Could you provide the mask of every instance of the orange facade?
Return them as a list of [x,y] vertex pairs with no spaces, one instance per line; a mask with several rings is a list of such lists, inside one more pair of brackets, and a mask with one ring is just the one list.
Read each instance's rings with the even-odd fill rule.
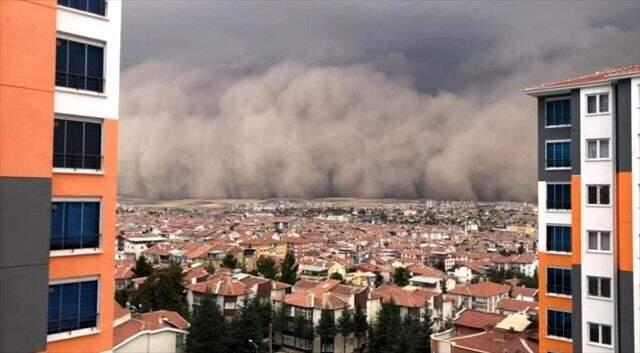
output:
[[618,255],[617,264],[619,270],[633,272],[633,249],[632,226],[632,177],[631,172],[619,172],[616,176],[616,194],[615,198],[616,206],[616,216],[615,216],[617,240],[616,239],[617,248],[616,250]]
[[53,257],[49,259],[49,280],[95,276],[99,277],[99,319],[98,330],[91,334],[47,343],[46,353],[82,353],[110,351],[112,347],[113,327],[114,257],[117,162],[117,119],[105,119],[103,123],[103,149],[104,163],[103,174],[53,173],[53,138],[56,44],[56,0],[0,0],[0,55],[0,176],[51,178],[52,197],[99,197],[101,201],[101,253]]

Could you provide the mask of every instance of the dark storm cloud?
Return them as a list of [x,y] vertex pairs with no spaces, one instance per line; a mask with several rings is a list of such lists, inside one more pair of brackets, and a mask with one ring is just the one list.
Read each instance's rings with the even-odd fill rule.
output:
[[505,2],[404,3],[156,1],[126,1],[124,8],[123,39],[123,66],[120,189],[123,194],[151,197],[244,197],[299,196],[425,197],[480,199],[532,199],[535,194],[535,143],[534,100],[520,95],[520,88],[537,82],[606,67],[640,62],[640,2],[538,2],[513,4]]

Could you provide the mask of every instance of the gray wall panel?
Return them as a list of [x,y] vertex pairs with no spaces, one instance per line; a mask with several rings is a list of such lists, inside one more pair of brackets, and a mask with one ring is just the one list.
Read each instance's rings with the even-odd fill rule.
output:
[[[550,140],[567,139],[571,139],[571,127],[551,128],[545,128],[545,99],[550,97],[539,97],[538,100],[538,181],[561,182],[565,182],[570,180],[571,172],[570,170],[546,170],[545,165],[545,141]],[[574,147],[572,142],[572,151]]]
[[616,156],[617,172],[631,172],[632,168],[632,155],[631,103],[631,79],[625,79],[618,82],[614,89],[616,106],[615,112],[616,114]]
[[0,353],[30,353],[44,351],[46,344],[48,288],[48,265],[41,265],[5,268],[0,269]]
[[44,264],[48,263],[49,253],[51,206],[51,180],[46,178],[30,178],[0,177],[0,268],[27,265]]
[[618,327],[618,334],[619,352],[634,352],[634,309],[633,300],[634,294],[633,277],[633,273],[628,271],[618,271],[618,316],[619,320]]
[[575,89],[571,91],[571,120],[572,124],[571,129],[571,141],[572,139],[571,154],[572,168],[571,173],[574,175],[581,175],[581,154],[582,152],[580,128],[580,89]]
[[582,349],[582,320],[581,283],[581,265],[572,265],[571,282],[572,280],[572,329],[573,351],[579,353]]

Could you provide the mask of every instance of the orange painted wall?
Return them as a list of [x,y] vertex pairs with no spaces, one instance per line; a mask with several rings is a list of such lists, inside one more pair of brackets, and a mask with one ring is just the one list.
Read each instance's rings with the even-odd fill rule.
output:
[[0,176],[43,177],[51,177],[52,138],[53,132],[53,94],[54,80],[56,19],[55,0],[47,0],[38,2],[17,0],[1,0],[0,5],[0,171]]
[[572,207],[571,211],[572,231],[571,237],[572,247],[572,264],[578,265],[581,264],[581,228],[582,230],[581,223],[581,179],[580,175],[572,175],[571,180],[571,203]]
[[51,258],[49,268],[51,279],[71,278],[89,276],[100,276],[100,306],[99,310],[100,318],[100,334],[49,343],[47,347],[48,353],[75,353],[100,352],[111,349],[113,333],[113,298],[115,289],[114,274],[115,232],[116,217],[115,213],[116,203],[117,171],[117,120],[105,119],[103,124],[104,176],[75,174],[54,174],[52,182],[52,193],[54,197],[72,197],[76,196],[95,197],[101,197],[102,204],[101,243],[102,253],[97,255],[89,255],[58,257]]
[[547,319],[547,309],[557,309],[567,311],[572,311],[572,303],[570,298],[551,296],[546,296],[546,270],[549,265],[553,266],[571,268],[572,257],[567,255],[559,255],[543,253],[539,253],[539,273],[538,271],[539,280],[539,352],[546,352],[551,351],[561,353],[568,353],[572,352],[572,342],[552,339],[547,339],[547,329],[546,325]]
[[618,269],[622,271],[633,271],[633,250],[632,227],[632,177],[631,172],[619,172],[616,176],[616,194],[615,198],[616,206],[616,227],[618,263]]

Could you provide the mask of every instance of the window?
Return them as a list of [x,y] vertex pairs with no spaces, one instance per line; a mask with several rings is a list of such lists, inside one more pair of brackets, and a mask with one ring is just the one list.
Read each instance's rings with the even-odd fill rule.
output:
[[547,184],[547,199],[546,203],[547,209],[558,209],[569,210],[571,207],[571,199],[570,184]]
[[224,299],[224,309],[236,309],[237,296],[225,296]]
[[607,325],[592,323],[588,323],[589,329],[589,342],[607,345],[612,345],[612,339],[611,326]]
[[610,185],[588,185],[588,205],[610,205]]
[[588,95],[587,98],[587,114],[605,113],[609,112],[609,93],[602,93],[604,94]]
[[571,313],[553,310],[548,310],[547,315],[547,334],[550,336],[562,337],[571,339]]
[[610,239],[610,232],[600,231],[588,231],[588,250],[603,251],[609,252],[611,250]]
[[554,100],[547,100],[545,103],[545,111],[546,125],[547,127],[558,126],[565,126],[571,124],[570,107],[570,99],[556,99]]
[[106,5],[105,0],[57,0],[58,5],[73,8],[81,11],[88,12],[99,15],[104,16],[105,12]]
[[591,160],[600,159],[606,159],[610,158],[609,139],[596,139],[592,140],[587,140],[587,159]]
[[98,284],[97,280],[49,285],[48,312],[48,334],[52,334],[88,328],[95,328],[97,325],[97,310]]
[[556,294],[571,295],[571,270],[567,269],[551,268],[547,268],[547,292],[550,293]]
[[88,248],[98,248],[99,244],[100,202],[52,202],[51,237],[50,250],[62,250]]
[[570,141],[555,141],[551,142],[547,141],[546,144],[546,168],[570,168],[571,164]]
[[571,252],[571,226],[552,226],[548,225],[546,229],[547,239],[546,245],[548,251]]
[[599,277],[587,276],[588,282],[588,294],[591,296],[609,298],[611,297],[611,278]]
[[56,51],[56,86],[65,87],[97,92],[103,92],[104,86],[104,48],[99,46],[58,38],[56,42],[57,46]]
[[54,145],[53,166],[57,168],[89,169],[94,170],[100,170],[102,166],[101,146],[102,142],[102,126],[100,123],[72,120],[54,119]]

